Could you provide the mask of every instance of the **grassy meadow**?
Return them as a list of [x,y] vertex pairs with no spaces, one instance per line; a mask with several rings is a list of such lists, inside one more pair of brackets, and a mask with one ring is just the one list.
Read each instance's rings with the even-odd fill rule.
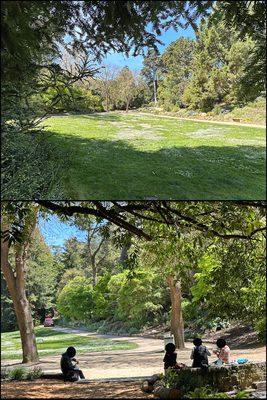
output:
[[[40,326],[35,328],[36,337],[39,356],[42,357],[51,355],[58,356],[65,352],[68,346],[73,346],[77,349],[77,353],[81,354],[89,352],[100,352],[114,350],[119,350],[132,349],[137,347],[134,343],[130,343],[125,341],[118,341],[111,339],[105,339],[79,335],[71,333],[66,333],[49,328]],[[21,343],[19,331],[2,333],[1,334],[1,359],[22,359]]]
[[87,115],[54,116],[45,121],[46,129],[49,134],[49,139],[55,147],[61,149],[63,158],[67,161],[68,167],[61,171],[61,181],[64,193],[63,198],[78,199],[129,199],[206,199],[265,199],[265,129],[252,127],[170,119],[158,116],[113,112]]

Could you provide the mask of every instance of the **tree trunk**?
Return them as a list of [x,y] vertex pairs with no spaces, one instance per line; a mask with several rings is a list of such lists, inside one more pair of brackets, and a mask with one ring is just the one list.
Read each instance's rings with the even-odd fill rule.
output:
[[183,320],[181,303],[182,299],[181,290],[181,282],[179,281],[175,282],[173,277],[169,276],[167,279],[168,285],[169,283],[171,302],[172,309],[171,316],[171,331],[174,336],[175,344],[178,349],[182,349],[185,348],[184,339],[184,325]]
[[29,244],[36,225],[36,214],[27,226],[23,241],[15,245],[15,270],[14,272],[9,260],[9,254],[10,246],[8,241],[1,241],[1,263],[2,269],[7,285],[10,294],[13,302],[21,337],[23,359],[23,363],[37,362],[39,361],[34,330],[34,326],[29,302],[26,295],[25,281],[26,265],[27,256]]
[[26,297],[25,290],[17,286],[17,294],[14,298],[14,307],[18,322],[20,332],[22,347],[23,359],[23,363],[37,362],[39,361],[36,342],[36,339],[34,331],[34,326],[31,311],[30,305]]
[[128,112],[129,108],[129,103],[130,103],[127,99],[126,104],[126,112]]
[[91,260],[92,272],[92,285],[95,286],[96,286],[97,280],[97,268],[96,261],[94,256],[91,256]]
[[153,85],[154,97],[154,102],[156,106],[157,102],[157,78],[156,75],[153,81]]
[[109,101],[108,94],[106,94],[106,111],[109,111]]

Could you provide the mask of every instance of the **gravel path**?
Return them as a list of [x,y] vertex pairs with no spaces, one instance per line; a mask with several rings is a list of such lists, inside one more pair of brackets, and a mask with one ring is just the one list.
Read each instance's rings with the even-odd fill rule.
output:
[[[99,352],[91,352],[78,356],[80,363],[79,365],[87,379],[112,378],[135,377],[149,376],[154,374],[163,372],[163,363],[164,349],[163,340],[158,339],[130,336],[103,335],[84,331],[85,330],[54,327],[55,330],[78,334],[82,336],[100,338],[107,338],[132,342],[138,345],[137,349]],[[265,346],[259,347],[236,349],[232,350],[232,358],[245,357],[252,361],[265,361]],[[43,357],[37,365],[41,367],[44,371],[59,371],[59,356],[47,357]],[[178,361],[187,365],[191,365],[190,355],[192,347],[191,343],[187,341],[185,350],[178,350]],[[20,365],[20,361],[14,361],[3,360],[1,365],[10,366]],[[206,342],[209,349],[215,346]],[[216,360],[216,356],[211,356],[210,361]]]

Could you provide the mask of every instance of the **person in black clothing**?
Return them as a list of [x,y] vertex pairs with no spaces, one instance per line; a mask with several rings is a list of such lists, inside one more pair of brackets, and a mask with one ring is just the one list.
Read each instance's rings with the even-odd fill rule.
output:
[[60,363],[62,372],[64,377],[64,379],[71,381],[76,381],[80,379],[85,379],[83,372],[77,367],[78,361],[74,358],[76,354],[76,349],[73,347],[68,347],[65,353],[62,354],[61,361]]
[[192,367],[195,368],[208,368],[208,358],[211,354],[207,348],[207,347],[202,344],[202,340],[199,338],[195,338],[193,341],[194,346],[195,346],[191,354],[191,359],[193,359],[193,362]]
[[170,368],[171,367],[175,367],[177,363],[176,361],[177,357],[177,353],[175,351],[175,346],[173,343],[169,343],[165,346],[165,350],[166,352],[163,360],[164,364],[164,369]]

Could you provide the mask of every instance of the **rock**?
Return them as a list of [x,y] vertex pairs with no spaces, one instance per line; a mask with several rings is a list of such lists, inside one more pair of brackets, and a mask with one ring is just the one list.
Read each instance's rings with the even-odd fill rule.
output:
[[266,381],[260,381],[256,382],[253,382],[252,387],[256,389],[262,391],[260,390],[266,391]]
[[173,389],[161,387],[158,387],[158,389],[153,391],[154,397],[158,397],[163,400],[171,400],[180,399],[182,396],[182,392],[178,389]]
[[253,398],[260,399],[266,399],[266,390],[265,392],[263,391],[256,391],[253,393],[251,393],[251,397]]
[[154,389],[153,383],[152,385],[149,381],[146,380],[142,382],[141,385],[141,390],[146,393],[152,393]]

